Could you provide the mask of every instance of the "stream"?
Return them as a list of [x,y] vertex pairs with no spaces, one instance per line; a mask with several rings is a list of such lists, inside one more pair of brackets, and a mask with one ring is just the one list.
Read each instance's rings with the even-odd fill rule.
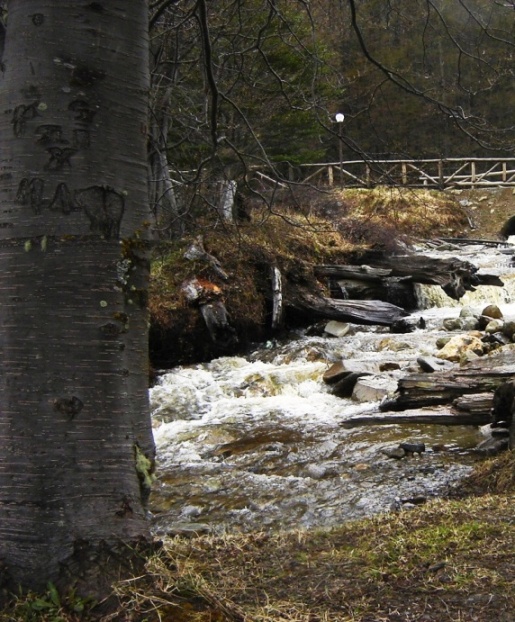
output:
[[[413,425],[382,425],[347,428],[344,424],[351,415],[378,413],[380,400],[362,402],[333,396],[321,378],[331,364],[342,359],[383,364],[386,390],[393,393],[398,377],[421,370],[415,360],[420,356],[437,354],[436,339],[449,333],[442,328],[442,319],[458,316],[462,306],[467,305],[478,311],[491,302],[499,305],[505,317],[515,317],[515,281],[509,249],[470,244],[462,247],[422,245],[417,251],[436,256],[457,256],[478,266],[482,272],[501,275],[505,288],[482,286],[458,302],[450,300],[438,286],[416,286],[420,309],[413,314],[413,319],[425,318],[426,327],[407,334],[393,334],[386,327],[352,325],[345,337],[309,336],[306,331],[293,333],[288,340],[264,344],[246,356],[220,358],[204,364],[178,367],[162,374],[150,394],[157,451],[157,477],[150,500],[154,531],[159,536],[184,530],[216,532],[324,528],[377,513],[411,506],[445,494],[469,473],[478,456],[474,449],[483,438],[480,430],[473,426]],[[403,442],[425,443],[425,452],[400,459],[389,458],[384,452]]]

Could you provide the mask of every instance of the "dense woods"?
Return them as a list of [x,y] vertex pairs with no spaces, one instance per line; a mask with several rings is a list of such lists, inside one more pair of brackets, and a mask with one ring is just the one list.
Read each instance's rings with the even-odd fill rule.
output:
[[[207,2],[155,2],[151,11],[153,74],[153,119],[161,131],[151,139],[171,165],[174,189],[171,229],[177,231],[177,221],[200,210],[216,210],[225,184],[235,179],[243,193],[255,197],[260,192],[252,173],[258,168],[286,178],[294,165],[309,162],[362,158],[485,156],[512,153],[514,133],[512,125],[513,86],[514,15],[511,3],[470,1],[391,0],[387,3],[326,0],[311,4],[291,1],[225,0],[214,7]],[[337,111],[345,114],[344,124],[334,122]]]

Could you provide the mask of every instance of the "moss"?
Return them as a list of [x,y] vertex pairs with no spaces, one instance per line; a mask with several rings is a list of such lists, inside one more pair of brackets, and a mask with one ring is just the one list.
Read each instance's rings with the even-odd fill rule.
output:
[[142,487],[148,494],[155,479],[154,471],[155,469],[155,462],[147,457],[141,449],[138,444],[134,444],[135,466],[139,481]]

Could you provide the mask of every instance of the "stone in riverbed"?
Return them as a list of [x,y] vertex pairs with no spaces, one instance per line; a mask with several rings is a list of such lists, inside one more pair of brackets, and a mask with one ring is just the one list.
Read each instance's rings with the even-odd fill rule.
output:
[[416,453],[419,454],[425,452],[426,448],[424,443],[420,442],[403,442],[398,446],[402,449],[408,454],[412,454]]
[[387,396],[391,396],[397,389],[397,381],[387,376],[364,376],[359,378],[356,382],[352,392],[352,399],[361,403],[379,401]]
[[431,356],[422,356],[417,358],[417,362],[422,370],[427,373],[431,373],[441,371],[452,368],[453,366],[451,362],[446,360]]
[[381,454],[382,453],[389,458],[400,460],[406,456],[406,452],[400,447],[395,447],[391,448],[385,448],[381,450]]
[[330,366],[323,375],[323,381],[327,384],[334,384],[347,377],[351,373],[356,373],[358,378],[361,375],[377,373],[379,370],[379,365],[374,362],[346,361],[337,361]]
[[437,357],[449,361],[458,362],[462,359],[464,352],[472,352],[478,355],[482,355],[484,352],[484,347],[479,334],[469,333],[471,334],[456,336],[451,338],[442,349],[438,352]]
[[506,335],[509,339],[513,339],[513,337],[515,334],[515,321],[511,320],[509,320],[504,323],[503,330],[504,335]]
[[497,305],[493,304],[486,306],[481,313],[481,316],[485,316],[492,319],[502,319],[503,317],[502,311],[500,309]]
[[486,326],[484,329],[485,332],[489,334],[493,334],[502,331],[504,326],[504,322],[502,320],[498,319],[492,319]]
[[324,332],[332,336],[337,337],[343,337],[348,333],[350,329],[350,324],[341,322],[333,320],[328,322],[324,329]]

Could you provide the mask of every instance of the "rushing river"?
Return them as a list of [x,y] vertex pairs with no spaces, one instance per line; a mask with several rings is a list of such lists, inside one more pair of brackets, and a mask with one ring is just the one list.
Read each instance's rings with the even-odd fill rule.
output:
[[[506,317],[515,316],[515,278],[510,275],[511,255],[493,248],[470,245],[456,251],[425,249],[428,254],[453,255],[471,261],[483,271],[501,275],[506,287],[481,287],[457,303],[449,299],[437,286],[420,287],[418,294],[421,307],[413,316],[425,318],[427,328],[407,334],[391,334],[387,328],[354,325],[344,337],[293,335],[284,343],[267,343],[248,356],[220,358],[205,364],[176,368],[162,375],[151,393],[155,436],[158,452],[158,475],[150,501],[156,533],[165,534],[178,526],[219,531],[329,527],[348,520],[420,502],[444,494],[469,472],[477,455],[471,450],[482,440],[481,431],[472,426],[386,425],[347,428],[344,422],[353,414],[378,412],[380,401],[360,402],[333,396],[322,380],[323,373],[334,361],[354,359],[398,369],[382,373],[387,391],[394,391],[398,377],[418,370],[417,357],[437,353],[436,338],[448,333],[441,328],[442,318],[457,316],[464,303],[479,311],[488,303],[498,303]],[[405,441],[425,443],[426,451],[397,461],[383,453]]]

